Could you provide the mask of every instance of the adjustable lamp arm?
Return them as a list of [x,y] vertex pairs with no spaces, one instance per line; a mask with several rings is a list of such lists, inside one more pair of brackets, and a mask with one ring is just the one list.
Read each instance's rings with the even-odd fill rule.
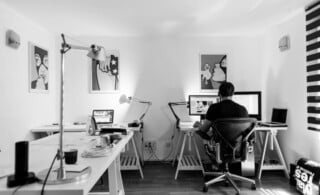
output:
[[140,117],[139,118],[139,122],[142,123],[144,122],[142,121],[149,109],[152,104],[152,102],[139,99],[135,97],[129,96],[131,97],[127,97],[124,93],[120,98],[119,100],[120,104],[125,103],[135,102],[143,104],[146,104],[147,105],[144,111]]
[[96,45],[92,45],[89,47],[75,45],[69,44],[66,43],[65,39],[64,34],[61,34],[61,35],[63,41],[61,45],[61,52],[62,50],[64,54],[65,53],[69,50],[72,49],[80,50],[84,50],[98,52],[103,48],[101,47]]
[[180,120],[180,119],[176,113],[173,108],[173,106],[185,105],[188,106],[188,102],[169,102],[168,104],[170,108],[170,110],[171,110],[173,114],[176,119],[176,127],[178,128]]
[[147,104],[147,106],[145,110],[141,116],[139,117],[139,121],[142,121],[144,117],[148,111],[150,107],[152,104],[151,102],[143,101],[139,101],[139,103]]
[[144,117],[148,111],[150,107],[152,104],[152,102],[138,99],[139,98],[133,97],[129,97],[127,98],[131,101],[133,101],[143,104],[147,104],[147,105],[144,112],[142,114],[139,118],[139,120],[141,123]]

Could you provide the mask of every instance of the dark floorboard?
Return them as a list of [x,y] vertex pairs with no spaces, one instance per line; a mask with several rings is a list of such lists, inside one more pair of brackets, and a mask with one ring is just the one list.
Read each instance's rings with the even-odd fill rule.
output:
[[[150,164],[145,164],[143,168],[144,179],[141,179],[138,171],[122,171],[122,176],[126,195],[200,195],[209,194],[224,195],[235,194],[235,192],[231,185],[225,187],[224,183],[215,184],[209,187],[208,193],[202,193],[202,188],[204,183],[204,179],[200,171],[182,171],[180,172],[177,180],[174,179],[176,168],[167,163],[152,163]],[[289,181],[282,172],[274,171],[266,171],[262,173],[262,177],[260,181],[257,180],[257,190],[251,190],[250,184],[238,182],[237,183],[242,195],[292,195],[299,194],[294,187],[289,184]],[[103,177],[103,184],[98,182],[92,191],[104,191],[108,190],[107,178],[108,177],[106,172]]]

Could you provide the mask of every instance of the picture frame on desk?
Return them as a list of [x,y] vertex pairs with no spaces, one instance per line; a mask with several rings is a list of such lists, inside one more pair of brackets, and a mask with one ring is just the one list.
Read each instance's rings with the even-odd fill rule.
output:
[[29,92],[34,93],[49,93],[49,61],[48,54],[49,54],[48,50],[31,42],[28,43],[29,69]]
[[200,91],[203,92],[209,92],[218,93],[219,85],[220,87],[221,83],[227,81],[227,54],[223,53],[219,54],[201,53],[200,56],[200,69],[199,73],[200,85]]
[[120,55],[118,50],[107,50],[106,49],[105,54],[107,57],[107,61],[103,61],[93,60],[95,59],[90,60],[91,65],[89,67],[89,75],[90,73],[89,79],[90,77],[89,92],[92,93],[117,93],[119,92],[119,88],[120,68],[119,63]]

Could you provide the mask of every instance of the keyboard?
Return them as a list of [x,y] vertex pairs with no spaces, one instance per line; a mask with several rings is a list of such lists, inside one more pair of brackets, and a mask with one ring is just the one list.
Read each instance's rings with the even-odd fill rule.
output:
[[108,133],[109,134],[116,133],[120,133],[126,135],[127,133],[127,129],[124,127],[117,124],[100,124],[98,127],[98,128],[100,132],[100,134],[104,134]]
[[112,128],[116,126],[116,124],[99,124],[98,127],[99,129],[104,128]]

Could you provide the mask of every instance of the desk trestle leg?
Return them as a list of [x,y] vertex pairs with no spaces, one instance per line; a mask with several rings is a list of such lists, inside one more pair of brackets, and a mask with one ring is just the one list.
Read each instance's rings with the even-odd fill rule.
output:
[[116,160],[112,162],[108,170],[109,189],[111,195],[123,195],[125,194],[124,191],[121,174],[120,169],[120,156],[118,156]]
[[178,149],[181,139],[182,135],[181,137],[181,132],[178,132],[178,138],[176,147],[174,151],[172,163],[172,166],[176,165],[175,164],[175,162],[177,158]]
[[[201,170],[203,175],[204,171],[199,152],[195,141],[192,132],[185,132],[183,138],[182,146],[181,149],[178,161],[178,164],[175,175],[175,180],[177,179],[179,171],[184,170]],[[192,155],[183,155],[187,138],[189,141],[189,149],[191,152],[191,146],[193,142],[194,146],[196,153],[196,157],[195,157]],[[193,139],[192,141],[190,140]]]
[[121,170],[139,170],[141,178],[143,179],[144,177],[140,163],[140,161],[136,146],[135,141],[132,137],[128,145],[131,143],[132,144],[135,156],[125,155],[121,156],[121,163],[120,161],[121,166]]
[[182,161],[181,162],[182,158],[184,149],[187,136],[187,134],[184,134],[183,142],[182,143],[181,150],[178,161],[177,169],[175,175],[175,180],[177,179],[178,173],[181,167]]
[[275,136],[273,137],[277,153],[281,163],[280,168],[281,169],[284,171],[286,177],[289,178],[288,170],[286,164],[285,160],[284,159],[283,155],[281,151],[280,146],[278,142],[278,141]]
[[[266,133],[262,154],[258,170],[258,179],[261,179],[261,174],[263,170],[283,170],[285,174],[286,177],[289,178],[288,170],[283,156],[275,133],[267,132]],[[264,163],[267,146],[269,142],[268,143],[270,137],[270,144],[272,144],[272,145],[270,145],[271,150],[273,150],[273,145],[274,144],[279,160],[280,158],[280,163],[278,164],[266,164]]]

